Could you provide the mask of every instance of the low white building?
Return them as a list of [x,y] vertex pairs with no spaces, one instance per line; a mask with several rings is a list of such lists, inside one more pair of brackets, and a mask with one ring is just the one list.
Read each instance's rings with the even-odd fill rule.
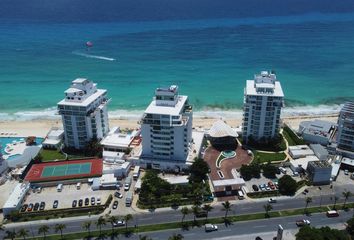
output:
[[311,161],[319,161],[319,160],[316,156],[312,155],[308,156],[300,158],[294,160],[290,160],[290,167],[293,172],[297,172],[298,173],[306,171],[308,164]]
[[312,149],[314,153],[319,159],[319,160],[324,161],[326,161],[328,159],[329,155],[329,153],[326,148],[319,144],[310,144],[310,148]]
[[127,176],[130,170],[131,166],[131,162],[129,161],[121,163],[112,163],[104,162],[103,167],[103,174],[114,174],[115,177],[119,179],[121,179]]
[[332,122],[320,120],[314,120],[312,121],[304,121],[300,123],[298,132],[306,142],[311,143],[317,143],[325,146],[329,144],[334,135],[338,125]]
[[295,146],[289,146],[289,153],[290,155],[293,159],[304,158],[304,157],[314,155],[313,149],[312,151],[309,147],[310,146],[304,145],[297,145]]
[[30,184],[28,183],[20,183],[18,184],[17,184],[8,198],[3,207],[3,215],[5,216],[9,215],[12,211],[19,210],[20,207],[23,200],[27,193],[30,188]]
[[116,189],[117,185],[118,185],[118,181],[114,174],[102,174],[102,176],[98,178],[94,178],[91,188],[93,189],[91,190],[97,190],[106,188],[112,189]]
[[64,134],[64,130],[62,129],[56,128],[52,128],[49,132],[46,137],[42,143],[43,148],[50,149],[60,149],[60,147],[62,143]]

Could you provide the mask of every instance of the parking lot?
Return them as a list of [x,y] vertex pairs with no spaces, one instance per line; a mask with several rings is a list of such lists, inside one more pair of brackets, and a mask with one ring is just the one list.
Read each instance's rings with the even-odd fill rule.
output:
[[[53,209],[53,204],[55,200],[58,200],[58,205],[57,209],[72,208],[73,201],[77,200],[78,203],[81,198],[84,202],[86,197],[90,199],[94,196],[96,204],[99,197],[102,205],[106,202],[110,194],[115,192],[111,190],[107,190],[93,191],[88,184],[81,184],[80,189],[77,189],[76,184],[72,184],[70,185],[64,185],[62,191],[58,192],[56,186],[52,187],[48,187],[42,188],[40,193],[30,190],[28,194],[25,199],[24,204],[36,203],[45,202],[45,210]],[[91,200],[90,202],[88,206],[91,206]],[[85,205],[83,202],[83,206]]]

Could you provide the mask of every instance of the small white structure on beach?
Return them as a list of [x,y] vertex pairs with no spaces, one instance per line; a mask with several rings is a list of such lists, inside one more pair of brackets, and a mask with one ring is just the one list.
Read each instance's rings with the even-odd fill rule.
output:
[[62,143],[64,134],[64,130],[62,129],[56,128],[52,128],[49,132],[46,137],[42,143],[43,148],[50,149],[60,149],[60,147]]
[[3,212],[4,216],[5,216],[9,215],[12,211],[17,210],[19,209],[23,200],[27,193],[30,188],[30,184],[28,183],[20,183],[15,186],[15,187],[8,198],[3,207]]

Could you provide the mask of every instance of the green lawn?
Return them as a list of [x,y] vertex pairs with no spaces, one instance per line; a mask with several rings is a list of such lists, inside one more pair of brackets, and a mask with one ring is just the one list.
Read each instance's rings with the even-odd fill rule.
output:
[[265,163],[269,161],[281,161],[285,159],[286,158],[286,154],[284,152],[276,153],[267,153],[256,151],[254,151],[254,157],[255,161],[259,161],[259,163]]
[[45,162],[56,160],[56,159],[61,160],[65,160],[65,155],[60,152],[57,150],[42,149],[40,152],[40,154],[42,157],[42,161]]
[[300,145],[306,144],[302,138],[298,137],[296,133],[292,131],[293,130],[286,126],[283,129],[283,136],[287,139],[289,146]]

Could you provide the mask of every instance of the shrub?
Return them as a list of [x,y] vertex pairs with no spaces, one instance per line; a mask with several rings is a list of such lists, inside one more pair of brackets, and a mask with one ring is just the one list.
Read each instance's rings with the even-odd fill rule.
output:
[[297,183],[292,177],[288,175],[284,175],[284,176],[280,178],[278,182],[279,188],[279,192],[284,195],[294,195],[297,189]]

